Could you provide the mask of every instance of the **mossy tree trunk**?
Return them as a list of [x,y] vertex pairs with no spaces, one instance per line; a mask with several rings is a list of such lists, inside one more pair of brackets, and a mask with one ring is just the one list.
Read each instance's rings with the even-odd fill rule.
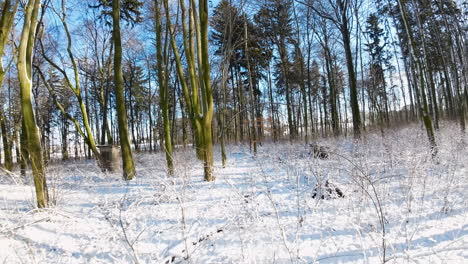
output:
[[162,115],[163,121],[164,139],[164,143],[166,159],[168,170],[168,174],[172,176],[174,173],[172,150],[171,130],[171,126],[169,118],[169,107],[168,78],[169,69],[167,69],[167,64],[165,58],[167,58],[167,52],[163,58],[162,30],[162,26],[160,18],[160,9],[159,0],[154,0],[155,10],[155,21],[156,43],[156,48],[158,79],[159,86],[160,104]]
[[32,62],[35,38],[35,34],[37,25],[37,20],[41,2],[40,0],[29,0],[25,8],[24,21],[18,52],[17,66],[21,92],[21,108],[27,141],[27,147],[30,157],[31,164],[36,192],[37,205],[40,209],[48,206],[49,200],[46,181],[45,168],[42,152],[39,130],[36,124],[31,95],[32,85]]
[[29,156],[27,144],[27,140],[26,129],[24,124],[24,120],[22,118],[21,123],[20,140],[20,172],[22,176],[26,176],[26,171],[28,166]]
[[[8,41],[8,37],[12,27],[17,9],[18,8],[19,0],[16,1],[6,0],[1,8],[2,14],[0,21],[0,90],[4,80],[6,70],[4,67],[2,57],[6,46]],[[5,169],[11,172],[13,168],[12,151],[12,144],[10,138],[9,140],[8,131],[6,125],[6,117],[4,114],[2,109],[0,109],[0,124],[2,136],[4,153],[5,159]]]
[[[202,76],[203,81],[202,82],[203,86],[201,90],[203,102],[203,114],[202,118],[203,128],[202,133],[203,131],[204,157],[204,179],[207,181],[214,181],[215,179],[213,172],[213,151],[212,128],[212,123],[214,111],[214,105],[212,91],[210,72],[210,66],[208,50],[208,0],[200,0],[199,4],[200,36],[199,55],[201,55],[201,69],[199,69],[199,76]],[[194,0],[191,0],[192,4]]]
[[8,137],[8,134],[6,126],[6,118],[1,110],[0,111],[0,125],[2,136],[4,155],[4,165],[6,170],[11,171],[12,171],[13,167],[12,150],[12,146],[11,141]]
[[[196,6],[193,0],[189,2],[190,9],[187,13],[184,0],[179,0],[183,38],[183,41],[187,63],[187,71],[189,75],[190,89],[185,77],[184,71],[170,20],[167,20],[168,26],[170,30],[170,40],[176,63],[176,69],[182,88],[189,116],[191,120],[195,141],[197,156],[204,164],[204,180],[211,181],[215,180],[213,173],[213,151],[212,128],[212,122],[214,111],[214,107],[210,76],[210,68],[208,52],[208,2],[204,0],[200,1],[198,7],[198,15],[196,10]],[[166,17],[170,17],[168,0],[164,0],[164,5],[166,12]],[[196,37],[196,43],[197,49],[195,49],[194,38],[194,32]],[[189,31],[187,29],[187,16],[188,18]]]
[[122,70],[122,48],[120,26],[120,0],[113,0],[112,5],[112,12],[113,28],[112,35],[114,47],[114,85],[116,101],[116,107],[121,150],[123,171],[123,176],[125,180],[132,180],[135,176],[135,169],[129,136],[127,122],[127,117],[124,93],[124,82]]

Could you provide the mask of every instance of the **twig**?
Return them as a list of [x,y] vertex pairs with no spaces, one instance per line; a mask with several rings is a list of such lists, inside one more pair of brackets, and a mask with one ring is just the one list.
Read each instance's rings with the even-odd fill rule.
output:
[[50,217],[45,217],[38,220],[15,227],[10,229],[11,230],[6,230],[0,231],[0,233],[2,233],[6,234],[10,232],[12,232],[19,229],[24,228],[28,226],[30,226],[41,222],[50,220]]
[[124,202],[126,198],[127,192],[126,192],[124,197],[121,202],[119,208],[119,224],[124,236],[125,241],[129,247],[134,259],[135,264],[139,264],[139,261],[138,256],[134,247],[134,245],[137,241],[138,237],[142,234],[140,233],[138,236],[132,243],[128,237],[126,230],[126,229],[123,224],[122,217],[122,211],[124,204]]
[[[18,185],[22,183],[21,178],[19,175],[10,171],[5,169],[6,168],[0,167],[0,171],[1,170],[7,174],[13,181],[16,185]],[[19,179],[19,183],[18,181],[17,179]]]

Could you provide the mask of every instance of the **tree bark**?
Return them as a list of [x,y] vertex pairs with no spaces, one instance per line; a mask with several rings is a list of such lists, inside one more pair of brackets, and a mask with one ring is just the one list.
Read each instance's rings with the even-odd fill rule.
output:
[[123,178],[126,180],[132,180],[135,176],[135,169],[127,125],[127,117],[124,93],[124,81],[122,71],[122,48],[120,28],[120,0],[113,0],[112,5],[113,30],[112,34],[114,45],[114,85],[116,100],[116,107],[118,123],[118,128],[120,140],[123,171]]
[[360,127],[361,129],[361,121],[358,101],[357,92],[357,83],[352,54],[351,47],[350,34],[346,7],[344,5],[343,1],[338,1],[338,4],[341,10],[342,18],[340,29],[342,35],[347,67],[348,74],[348,78],[350,90],[350,103],[352,111],[354,137],[359,139],[361,135]]
[[49,197],[47,187],[44,162],[42,153],[42,149],[38,127],[37,127],[31,99],[32,81],[32,58],[34,47],[34,43],[38,14],[41,2],[40,0],[29,0],[26,6],[23,26],[19,48],[17,66],[21,92],[21,107],[27,142],[27,147],[30,157],[36,192],[37,205],[40,209],[47,207],[49,203]]
[[[2,7],[2,15],[0,21],[0,89],[2,87],[6,71],[3,65],[3,55],[5,47],[8,41],[8,36],[12,28],[17,9],[19,2],[19,0],[13,3],[11,0],[6,0]],[[7,127],[6,126],[6,117],[1,108],[0,111],[0,123],[2,135],[4,153],[5,165],[5,169],[11,172],[13,168],[12,151],[12,145],[11,140],[9,140]]]
[[171,135],[171,127],[169,117],[169,108],[168,81],[166,78],[166,72],[170,70],[163,66],[163,54],[162,31],[162,27],[160,19],[160,10],[158,0],[154,0],[155,10],[155,21],[156,43],[156,47],[158,79],[159,86],[160,104],[163,119],[164,141],[166,159],[168,171],[168,174],[172,176],[174,172]]
[[419,72],[420,85],[422,105],[422,109],[421,109],[423,120],[426,130],[429,141],[432,154],[433,158],[437,156],[437,145],[435,139],[434,131],[431,118],[429,114],[428,107],[424,85],[425,85],[424,78],[424,74],[420,59],[419,61],[419,56],[416,55],[416,48],[412,33],[408,24],[406,16],[407,15],[401,0],[398,0],[399,10],[403,20],[405,30],[408,37],[411,56],[412,59],[416,65]]

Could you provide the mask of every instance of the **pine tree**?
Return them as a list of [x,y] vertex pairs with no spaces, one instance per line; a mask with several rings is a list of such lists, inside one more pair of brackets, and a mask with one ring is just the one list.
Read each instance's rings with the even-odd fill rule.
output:
[[298,135],[297,126],[293,119],[294,112],[293,111],[294,98],[293,93],[293,86],[291,83],[291,69],[292,65],[290,57],[291,39],[294,35],[294,31],[292,26],[291,9],[291,2],[280,0],[267,0],[262,6],[254,18],[257,25],[262,31],[262,35],[267,39],[269,43],[275,46],[279,56],[279,60],[276,64],[277,86],[280,90],[280,94],[284,94],[286,98],[286,106],[290,140],[296,139]]
[[368,35],[369,43],[365,44],[366,48],[365,50],[369,53],[371,61],[369,66],[370,74],[370,80],[371,86],[369,91],[369,95],[371,102],[377,110],[382,127],[383,124],[383,117],[385,117],[385,121],[388,125],[389,119],[389,105],[385,79],[384,66],[389,63],[389,59],[386,55],[384,48],[385,48],[386,43],[381,43],[384,37],[384,30],[380,28],[378,14],[373,13],[368,16],[366,23],[366,30],[364,33]]

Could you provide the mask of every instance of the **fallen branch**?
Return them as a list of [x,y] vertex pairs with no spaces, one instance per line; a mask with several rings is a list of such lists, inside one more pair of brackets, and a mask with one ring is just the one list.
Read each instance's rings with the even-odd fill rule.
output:
[[23,228],[34,225],[35,224],[46,221],[49,221],[50,219],[50,217],[44,217],[44,218],[28,223],[12,228],[8,230],[4,230],[0,231],[0,233],[6,234],[17,230]]
[[18,185],[22,184],[21,176],[17,174],[5,169],[6,168],[0,167],[0,170],[6,173],[6,175],[10,176],[10,177],[15,184]]

